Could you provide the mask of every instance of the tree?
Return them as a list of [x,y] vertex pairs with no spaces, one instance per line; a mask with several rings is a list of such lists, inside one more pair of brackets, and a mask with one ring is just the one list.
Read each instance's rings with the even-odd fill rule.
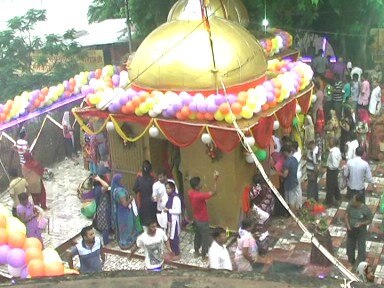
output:
[[81,71],[80,66],[75,56],[80,55],[82,50],[74,41],[75,37],[75,30],[68,30],[63,36],[52,34],[44,36],[38,36],[34,32],[35,26],[38,22],[46,20],[46,10],[41,10],[31,9],[23,16],[19,17],[15,17],[7,21],[7,29],[0,32],[0,100],[10,99],[24,91],[28,91],[46,86],[55,85],[73,76],[77,71]]

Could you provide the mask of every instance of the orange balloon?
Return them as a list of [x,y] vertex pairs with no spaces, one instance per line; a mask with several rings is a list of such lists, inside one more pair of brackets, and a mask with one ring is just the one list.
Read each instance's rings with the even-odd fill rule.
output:
[[9,233],[8,238],[8,245],[13,248],[23,248],[24,245],[26,240],[26,235],[23,234],[19,232],[11,232],[13,233]]
[[75,86],[76,84],[76,82],[74,78],[70,78],[69,81],[68,80],[70,86]]
[[6,114],[5,113],[1,113],[0,116],[0,122],[4,122],[6,119]]
[[39,107],[41,103],[39,99],[37,98],[36,100],[35,98],[34,105],[35,108]]
[[129,114],[133,114],[135,110],[135,107],[131,101],[128,101],[125,105],[126,109],[126,113]]
[[238,102],[234,102],[231,106],[231,108],[232,112],[236,115],[240,114],[242,110],[242,105]]
[[0,246],[4,244],[7,244],[8,242],[7,240],[8,236],[5,228],[0,228]]
[[30,248],[37,248],[41,250],[42,250],[43,247],[42,244],[39,239],[38,239],[34,237],[31,237],[27,238],[24,244],[23,249],[26,250]]
[[242,91],[238,94],[237,101],[238,102],[242,105],[240,106],[245,106],[248,98],[248,95],[246,91]]
[[179,120],[184,120],[188,118],[184,116],[183,115],[180,111],[179,111],[178,111],[175,116],[177,116],[175,117]]
[[151,96],[149,92],[145,91],[144,92],[140,94],[140,98],[141,102],[145,102],[147,98]]
[[230,107],[228,103],[223,103],[219,106],[219,110],[223,115],[227,115],[229,113],[230,109]]
[[28,274],[32,277],[30,278],[39,277],[43,277],[44,275],[45,266],[43,260],[37,259],[35,259],[30,261],[27,267],[28,267]]
[[124,114],[128,114],[127,111],[127,109],[125,105],[124,104],[121,108],[121,112]]
[[64,269],[64,274],[67,275],[79,275],[79,272],[73,269],[65,268]]
[[270,107],[268,103],[267,103],[263,105],[262,106],[262,111],[265,111],[269,109]]
[[205,113],[198,112],[196,115],[197,119],[200,120],[205,120]]
[[42,102],[45,100],[45,96],[42,92],[38,97],[39,101]]
[[102,74],[102,70],[100,69],[96,69],[95,72],[95,78],[98,79],[100,78]]
[[139,106],[141,104],[141,100],[139,96],[134,96],[132,100],[132,103],[135,108]]
[[12,107],[14,101],[9,99],[8,101],[7,99],[5,106],[10,107],[8,108]]
[[214,120],[214,115],[211,113],[206,112],[205,114],[204,112],[204,116],[205,120],[210,121]]
[[62,263],[58,262],[52,262],[50,263],[46,263],[44,266],[44,276],[59,276],[64,275],[64,266]]
[[41,89],[41,95],[42,93],[45,97],[48,93],[49,91],[49,88],[47,87],[45,87]]
[[0,228],[6,228],[6,216],[2,214],[0,214]]
[[182,116],[186,118],[190,115],[191,111],[190,112],[189,107],[185,106],[183,107],[182,108],[180,112]]
[[275,98],[279,98],[280,97],[281,91],[279,88],[275,88],[274,91]]
[[26,250],[26,262],[27,264],[31,262],[31,261],[36,259],[41,260],[43,260],[43,255],[41,249],[35,247],[31,247]]
[[276,97],[274,100],[268,103],[270,107],[271,108],[276,106],[278,102]]

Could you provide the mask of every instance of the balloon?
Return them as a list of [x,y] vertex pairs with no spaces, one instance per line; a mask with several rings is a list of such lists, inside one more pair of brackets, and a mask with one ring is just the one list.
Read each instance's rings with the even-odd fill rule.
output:
[[179,96],[182,101],[183,104],[187,106],[191,103],[193,99],[192,100],[192,96],[188,93],[183,91],[184,92],[180,92]]
[[216,96],[215,94],[214,100],[216,105],[219,106],[225,102],[225,99],[223,95],[219,94],[217,94]]
[[44,262],[44,263],[59,262],[61,262],[62,261],[58,253],[55,249],[51,248],[46,248],[42,251]]
[[29,248],[37,248],[41,250],[42,250],[43,247],[42,244],[39,239],[38,239],[34,237],[28,237],[25,242],[23,249],[26,250]]
[[239,115],[242,111],[242,105],[238,102],[234,102],[231,106],[231,108],[232,112],[236,115]]
[[214,119],[217,121],[223,121],[225,116],[219,111],[218,111],[214,113]]
[[197,104],[197,110],[198,112],[203,113],[207,112],[207,105],[205,101],[203,99],[201,102],[200,100]]
[[44,276],[51,276],[51,277],[55,276],[59,276],[64,275],[64,266],[61,262],[57,262],[45,263],[44,268]]
[[32,260],[37,259],[43,260],[43,255],[41,249],[33,247],[32,248],[28,248],[26,251],[26,256],[25,256],[27,264],[32,261]]
[[245,157],[246,162],[249,163],[254,163],[254,161],[251,153],[247,153]]
[[238,94],[237,101],[238,102],[243,106],[246,104],[248,96],[247,92],[243,91],[242,91]]
[[0,215],[0,228],[4,228],[4,229],[6,228],[6,224],[7,218],[5,215],[1,214]]
[[21,268],[20,275],[19,277],[22,279],[26,279],[28,277],[29,273],[28,272],[28,268],[26,264],[25,266]]
[[227,115],[230,111],[230,107],[228,103],[224,103],[219,106],[219,111],[220,111],[222,115]]
[[292,123],[293,126],[298,127],[299,121],[297,117],[294,117]]
[[26,240],[26,235],[24,234],[23,233],[10,231],[9,233],[8,231],[8,245],[13,248],[23,248],[24,244]]
[[263,161],[267,158],[267,154],[266,150],[262,149],[257,149],[255,153],[255,155],[259,161]]
[[225,120],[228,124],[232,124],[236,118],[235,117],[233,114],[228,114],[225,116]]
[[237,101],[236,95],[235,97],[233,94],[228,94],[227,96],[227,100],[229,103],[231,105]]
[[251,119],[253,115],[253,113],[252,108],[251,110],[248,106],[244,106],[242,109],[241,114],[242,117],[246,119]]
[[7,238],[7,234],[6,229],[2,228],[0,228],[0,245],[3,245],[8,243],[7,240],[8,236]]
[[8,265],[8,270],[9,274],[13,276],[14,277],[20,277],[21,271],[23,267],[13,267],[10,265]]
[[7,263],[13,267],[18,268],[19,268],[25,265],[26,263],[26,254],[24,250],[19,248],[13,248],[7,255]]
[[159,130],[156,126],[152,126],[149,130],[149,135],[152,137],[157,137],[159,134]]
[[206,133],[204,133],[201,135],[201,139],[204,144],[210,144],[212,142],[212,138],[211,138],[210,134]]
[[79,272],[77,270],[66,268],[64,268],[64,274],[67,275],[79,275]]
[[39,259],[34,259],[36,260],[33,260],[27,265],[29,274],[32,278],[36,277],[40,277],[44,276],[44,266],[45,266],[43,261]]
[[1,245],[0,248],[0,265],[6,264],[8,263],[7,260],[7,256],[10,251],[11,251],[11,247],[9,247],[9,246],[5,244],[6,245]]
[[278,120],[275,120],[273,126],[273,130],[275,130],[279,129],[280,125]]
[[255,145],[255,138],[251,136],[249,137],[245,137],[244,141],[251,147]]

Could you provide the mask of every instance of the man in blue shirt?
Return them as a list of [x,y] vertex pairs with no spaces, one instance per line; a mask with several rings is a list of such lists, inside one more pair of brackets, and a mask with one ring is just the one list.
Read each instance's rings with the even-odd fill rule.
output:
[[105,256],[100,238],[96,236],[92,225],[85,227],[81,230],[82,241],[72,248],[69,256],[68,263],[70,268],[73,269],[73,257],[78,255],[80,260],[80,273],[82,274],[87,273],[102,272],[102,267],[105,261]]

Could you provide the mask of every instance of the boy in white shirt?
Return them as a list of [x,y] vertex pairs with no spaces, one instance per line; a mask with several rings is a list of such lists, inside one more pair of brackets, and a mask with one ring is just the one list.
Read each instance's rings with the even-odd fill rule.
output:
[[232,263],[229,254],[228,250],[224,244],[227,240],[226,235],[226,231],[222,227],[218,227],[214,229],[212,234],[213,240],[211,247],[210,246],[208,254],[209,260],[209,268],[213,269],[226,270],[232,271]]

